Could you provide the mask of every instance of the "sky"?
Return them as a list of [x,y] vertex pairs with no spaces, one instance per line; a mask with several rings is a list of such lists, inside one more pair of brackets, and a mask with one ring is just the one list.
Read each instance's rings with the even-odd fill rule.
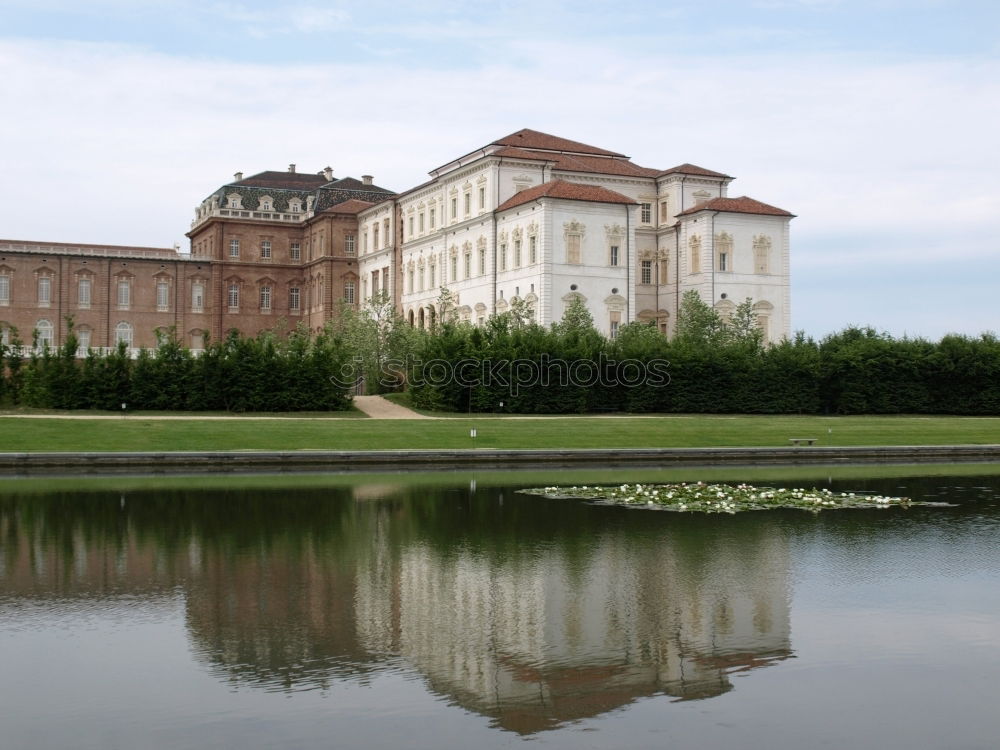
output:
[[664,168],[687,162],[736,176],[729,195],[748,195],[792,212],[792,327],[818,338],[853,324],[932,340],[952,331],[972,335],[1000,330],[997,305],[1000,288],[1000,2],[955,0],[767,0],[684,2],[528,0],[385,2],[213,0],[0,0],[0,238],[185,248],[194,206],[239,171],[334,169],[336,177],[373,174],[377,184],[400,192],[426,180],[428,170],[524,127],[626,153],[641,166]]

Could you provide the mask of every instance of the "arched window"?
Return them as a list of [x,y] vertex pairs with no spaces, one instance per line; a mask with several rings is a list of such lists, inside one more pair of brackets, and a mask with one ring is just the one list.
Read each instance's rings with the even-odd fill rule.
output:
[[115,346],[119,345],[123,342],[128,348],[132,348],[133,338],[133,328],[131,324],[125,321],[117,323],[115,330]]
[[36,324],[35,329],[37,332],[37,344],[42,349],[54,346],[54,328],[52,323],[45,319],[41,319]]
[[92,332],[90,328],[86,326],[82,326],[75,331],[78,342],[77,356],[81,357],[85,357],[91,345],[91,340]]
[[766,301],[760,301],[754,305],[753,310],[756,317],[756,324],[762,335],[762,342],[767,343],[771,342],[770,322],[774,309],[773,305]]

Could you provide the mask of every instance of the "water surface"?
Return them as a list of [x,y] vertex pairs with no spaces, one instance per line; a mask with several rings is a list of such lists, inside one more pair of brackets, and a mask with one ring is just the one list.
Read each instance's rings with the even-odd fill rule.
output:
[[996,748],[1000,735],[994,692],[1000,669],[1000,484],[996,469],[973,468],[954,476],[933,476],[934,469],[797,470],[794,480],[771,471],[769,484],[867,491],[951,502],[954,507],[807,512],[781,511],[712,516],[652,512],[519,495],[515,489],[542,484],[649,481],[654,472],[506,474],[343,477],[0,483],[0,736],[9,748],[507,747],[528,741],[552,747],[929,748]]

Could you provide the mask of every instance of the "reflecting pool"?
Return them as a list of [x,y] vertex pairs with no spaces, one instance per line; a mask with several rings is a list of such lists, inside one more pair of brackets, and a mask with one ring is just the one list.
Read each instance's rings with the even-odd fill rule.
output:
[[[1000,672],[1000,468],[973,466],[742,471],[640,470],[189,478],[1,481],[0,494],[0,747],[11,748],[509,747],[528,741],[550,747],[852,748],[996,748],[1000,742],[1000,718],[994,692]],[[517,489],[541,485],[700,479],[903,495],[950,506],[809,512],[786,510],[710,516],[654,512],[521,495]]]

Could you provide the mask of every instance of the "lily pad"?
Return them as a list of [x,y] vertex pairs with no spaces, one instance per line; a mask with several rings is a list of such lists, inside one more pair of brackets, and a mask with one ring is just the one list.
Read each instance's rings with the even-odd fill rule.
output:
[[849,508],[875,508],[904,507],[929,504],[914,501],[909,498],[833,491],[826,489],[756,487],[748,485],[705,484],[698,482],[675,484],[625,484],[614,486],[593,486],[551,487],[524,489],[521,493],[556,499],[563,498],[588,500],[595,503],[619,505],[637,508],[678,512],[733,513],[742,511],[793,508],[815,512]]

